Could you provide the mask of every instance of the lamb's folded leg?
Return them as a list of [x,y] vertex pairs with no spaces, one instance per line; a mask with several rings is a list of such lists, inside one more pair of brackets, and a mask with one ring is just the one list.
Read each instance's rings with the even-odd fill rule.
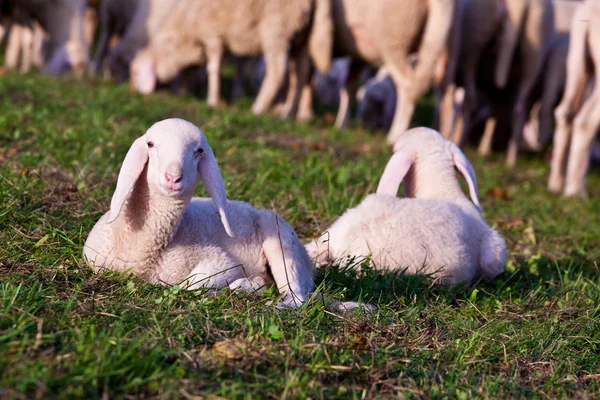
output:
[[312,263],[304,247],[292,228],[280,217],[272,213],[266,213],[261,217],[260,225],[264,238],[262,248],[268,262],[272,276],[279,291],[283,296],[280,306],[298,307],[307,300],[314,286]]

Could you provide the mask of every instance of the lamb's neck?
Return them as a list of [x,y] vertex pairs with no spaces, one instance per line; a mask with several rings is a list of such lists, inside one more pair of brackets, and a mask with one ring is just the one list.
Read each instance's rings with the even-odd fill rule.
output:
[[120,237],[120,245],[119,254],[123,261],[130,262],[147,261],[156,258],[163,249],[171,242],[179,227],[182,217],[191,198],[172,198],[152,191],[144,179],[139,179],[130,197],[125,204],[122,213],[115,222],[116,231]]
[[449,201],[463,199],[467,199],[458,181],[453,164],[451,161],[447,163],[440,162],[434,165],[431,163],[416,163],[410,169],[405,180],[405,194],[409,197],[428,199],[448,200]]

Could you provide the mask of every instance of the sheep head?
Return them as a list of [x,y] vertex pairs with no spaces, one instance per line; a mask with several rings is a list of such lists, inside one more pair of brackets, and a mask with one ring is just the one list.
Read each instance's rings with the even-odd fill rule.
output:
[[138,53],[132,63],[130,64],[131,88],[142,94],[149,94],[154,92],[158,82],[164,83],[173,79],[186,67],[203,64],[206,60],[204,49],[199,43],[192,42],[186,37],[180,37],[169,32],[164,33],[162,30],[152,41],[149,46]]
[[455,167],[467,182],[472,202],[481,210],[478,197],[476,176],[472,165],[460,149],[453,143],[447,140],[437,131],[427,128],[415,128],[405,132],[394,145],[394,153],[384,171],[377,190],[378,194],[396,195],[400,184],[404,180],[404,189],[407,197],[423,198],[452,199],[465,197],[455,175],[454,169]]
[[156,123],[142,136],[134,141],[126,156],[118,176],[117,186],[111,202],[110,212],[107,223],[113,222],[119,215],[136,182],[144,171],[151,195],[177,199],[190,200],[201,177],[207,191],[214,201],[221,216],[221,220],[228,235],[234,237],[228,221],[226,192],[219,168],[211,148],[201,130],[191,123],[181,119],[168,119]]

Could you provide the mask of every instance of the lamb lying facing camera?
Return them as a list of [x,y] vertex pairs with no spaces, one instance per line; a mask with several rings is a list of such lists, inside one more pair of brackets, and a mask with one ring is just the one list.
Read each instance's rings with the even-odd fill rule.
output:
[[[224,184],[216,160],[204,134],[195,125],[180,119],[168,119],[155,124],[131,146],[121,168],[109,212],[102,216],[90,233],[83,250],[84,257],[94,270],[110,268],[120,271],[129,271],[150,282],[168,284],[187,283],[191,289],[202,287],[221,288],[225,287],[253,290],[273,280],[283,297],[281,305],[298,306],[306,300],[313,287],[311,261],[293,229],[278,215],[270,211],[256,209],[244,202],[227,200]],[[212,199],[192,197],[200,177]]]
[[[492,279],[504,270],[507,253],[505,241],[496,231],[488,226],[481,215],[475,173],[470,163],[457,146],[446,140],[436,131],[426,128],[416,128],[402,134],[394,147],[395,152],[385,169],[376,194],[368,195],[357,207],[347,210],[321,237],[307,244],[308,253],[321,265],[347,257],[362,258],[370,256],[375,268],[405,270],[409,273],[420,272],[430,274],[450,283],[474,280],[479,274]],[[468,183],[472,203],[466,198],[455,175],[454,168],[458,169]],[[397,198],[396,194],[403,179],[407,198]]]

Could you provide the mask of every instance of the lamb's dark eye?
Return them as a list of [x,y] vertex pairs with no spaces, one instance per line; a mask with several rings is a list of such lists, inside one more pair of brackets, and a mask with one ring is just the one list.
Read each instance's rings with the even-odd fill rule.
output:
[[200,149],[199,147],[196,151],[196,153],[201,154],[204,152],[204,149],[200,147]]
[[154,143],[150,141],[148,142],[147,143],[148,148],[152,148],[154,147]]

